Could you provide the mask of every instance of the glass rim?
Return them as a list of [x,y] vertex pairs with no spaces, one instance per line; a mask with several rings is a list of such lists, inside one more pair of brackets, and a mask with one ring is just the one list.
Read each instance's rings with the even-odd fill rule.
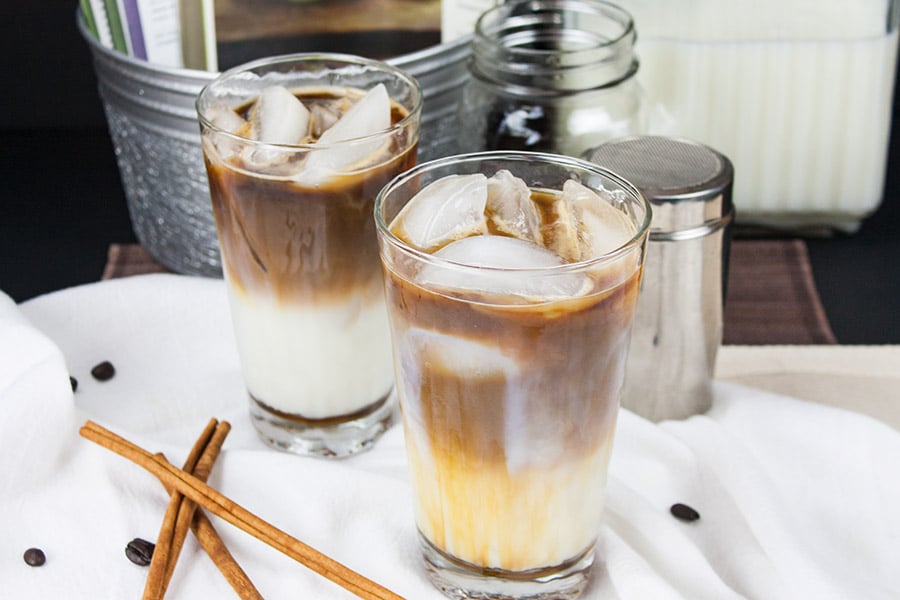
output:
[[[312,150],[319,150],[344,146],[374,140],[404,129],[420,120],[424,101],[424,94],[421,86],[417,79],[406,71],[388,63],[351,54],[319,52],[305,52],[277,55],[253,60],[231,68],[221,73],[200,90],[194,104],[196,113],[201,126],[228,139],[261,148],[271,148],[283,151]],[[295,63],[311,63],[329,61],[344,63],[348,66],[357,65],[368,67],[390,74],[405,82],[415,93],[414,103],[404,118],[385,129],[363,136],[356,137],[325,144],[320,144],[313,142],[301,144],[291,144],[264,142],[239,135],[216,126],[200,105],[213,86],[244,73],[250,72],[259,67]]]
[[[635,22],[631,13],[616,4],[602,0],[509,0],[495,5],[481,14],[475,22],[473,43],[481,43],[502,48],[503,51],[514,55],[539,57],[551,54],[568,56],[588,53],[599,49],[613,47],[636,36]],[[512,12],[517,6],[531,6],[530,18],[540,20],[541,12],[535,10],[536,6],[568,12],[590,15],[597,15],[615,19],[623,29],[619,34],[604,41],[587,47],[562,49],[558,48],[547,50],[505,44],[505,33],[511,25],[516,24],[510,21],[522,16]]]
[[[542,152],[493,150],[452,155],[421,163],[396,176],[379,191],[374,204],[374,217],[379,237],[408,256],[438,267],[468,271],[519,273],[524,274],[547,275],[560,273],[579,272],[616,260],[632,252],[649,237],[652,214],[651,204],[637,188],[623,177],[604,167],[582,159],[557,154]],[[545,164],[555,164],[584,170],[613,181],[623,191],[644,208],[644,214],[640,223],[636,224],[636,232],[627,242],[612,250],[585,260],[557,265],[540,267],[500,267],[473,265],[443,258],[412,246],[395,235],[384,218],[382,207],[388,195],[409,181],[425,172],[460,162],[473,163],[492,159],[524,162],[537,160]]]

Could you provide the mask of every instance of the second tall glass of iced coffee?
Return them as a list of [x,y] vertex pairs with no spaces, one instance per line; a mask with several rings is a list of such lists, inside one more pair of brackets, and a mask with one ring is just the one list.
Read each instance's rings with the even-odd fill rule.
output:
[[394,357],[417,522],[426,568],[434,584],[451,598],[508,599],[576,598],[585,586],[601,521],[606,479],[650,216],[649,207],[634,186],[596,165],[556,155],[494,152],[450,157],[421,165],[393,180],[379,196],[375,207],[394,345]]
[[224,72],[201,92],[197,102],[203,146],[226,283],[243,375],[249,392],[252,419],[261,437],[272,446],[301,454],[340,457],[366,450],[391,423],[393,379],[390,342],[372,212],[376,194],[391,178],[415,164],[422,102],[421,88],[412,77],[386,64],[352,56],[300,54],[264,59]]

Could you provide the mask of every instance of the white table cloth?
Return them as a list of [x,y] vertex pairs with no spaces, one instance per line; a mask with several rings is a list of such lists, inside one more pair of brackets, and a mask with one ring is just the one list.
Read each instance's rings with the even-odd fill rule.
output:
[[[123,547],[135,536],[154,540],[168,499],[158,481],[136,465],[79,437],[78,428],[90,418],[149,450],[162,452],[179,465],[211,416],[232,422],[233,428],[209,482],[259,516],[368,577],[412,600],[440,599],[420,568],[400,427],[391,429],[371,452],[338,462],[295,457],[266,448],[252,430],[221,281],[170,275],[146,275],[71,288],[18,305],[0,294],[0,598],[138,598],[148,570],[127,561]],[[717,380],[713,407],[707,415],[655,424],[622,410],[610,470],[606,515],[587,599],[897,599],[900,593],[900,433],[881,420],[855,412]],[[266,598],[348,598],[347,592],[231,526],[213,518],[233,554]],[[168,598],[229,598],[234,594],[193,539],[189,538],[169,589]],[[667,510],[678,501],[698,509],[702,519],[692,523],[677,521]],[[91,367],[107,359],[115,364],[116,376],[101,383],[90,375]],[[44,567],[29,567],[21,558],[28,547],[41,547],[48,557]],[[78,379],[77,392],[71,392],[69,375]]]

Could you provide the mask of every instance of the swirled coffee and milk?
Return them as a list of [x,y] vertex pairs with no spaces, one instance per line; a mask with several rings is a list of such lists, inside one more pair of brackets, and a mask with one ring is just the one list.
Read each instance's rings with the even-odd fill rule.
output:
[[[203,145],[222,254],[225,279],[245,382],[256,410],[287,420],[317,424],[339,423],[383,405],[393,386],[390,343],[372,212],[376,193],[391,177],[415,164],[417,129],[405,129],[384,133],[407,117],[410,112],[391,99],[382,84],[367,91],[342,87],[290,89],[275,84],[264,88],[255,100],[241,106],[214,106],[207,111],[213,126],[204,131]],[[360,142],[350,146],[342,141],[359,138]]]
[[615,194],[595,191],[571,179],[560,189],[532,189],[505,169],[488,176],[481,173],[445,176],[427,185],[389,221],[390,241],[380,232],[388,301],[418,528],[429,546],[463,564],[503,572],[524,572],[563,565],[591,550],[600,525],[607,469],[632,318],[640,280],[640,252],[624,251],[617,259],[591,262],[634,241],[637,229],[616,206]]

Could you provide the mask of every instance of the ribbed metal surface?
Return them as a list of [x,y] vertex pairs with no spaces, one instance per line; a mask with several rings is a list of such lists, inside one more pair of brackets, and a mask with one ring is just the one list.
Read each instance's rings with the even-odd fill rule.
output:
[[642,136],[617,141],[604,145],[589,152],[588,159],[600,163],[630,179],[633,184],[655,198],[662,200],[678,200],[690,197],[698,192],[702,192],[706,195],[717,192],[730,183],[732,171],[727,159],[703,145],[688,141],[656,136]]
[[651,229],[651,239],[685,239],[704,236],[711,231],[730,224],[733,213],[731,190],[734,173],[730,160],[720,153],[704,145],[692,141],[658,136],[635,136],[612,141],[588,151],[584,156],[590,161],[607,168],[627,179],[641,191],[652,205],[654,213]]

